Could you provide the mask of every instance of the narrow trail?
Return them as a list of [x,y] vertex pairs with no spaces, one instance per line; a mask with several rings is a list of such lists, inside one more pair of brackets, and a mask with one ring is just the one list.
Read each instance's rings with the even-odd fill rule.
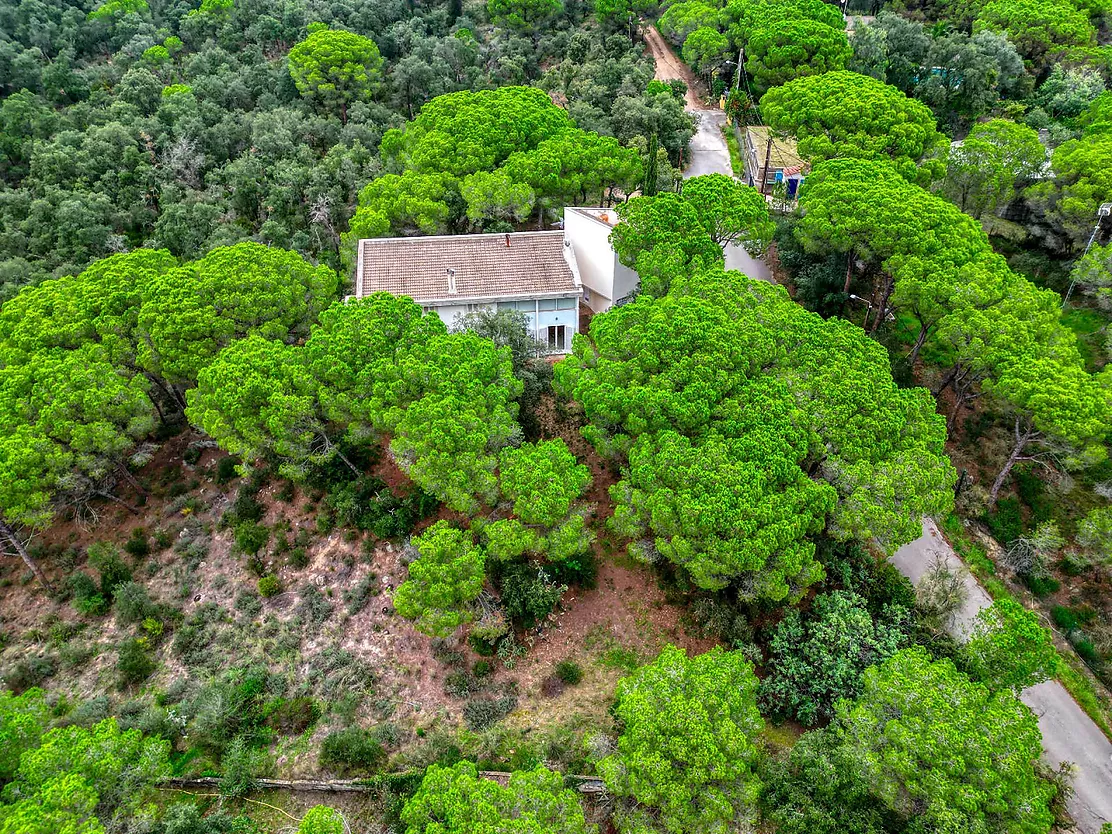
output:
[[705,111],[713,109],[704,104],[696,95],[697,81],[689,67],[677,58],[654,25],[646,25],[641,31],[652,54],[655,65],[654,79],[666,82],[673,79],[681,79],[687,86],[685,100],[686,108],[695,111]]

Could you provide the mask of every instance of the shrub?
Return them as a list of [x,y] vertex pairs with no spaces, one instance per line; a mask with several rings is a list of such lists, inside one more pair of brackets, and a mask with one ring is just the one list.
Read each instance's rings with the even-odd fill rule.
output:
[[555,607],[566,590],[566,586],[553,583],[543,568],[529,564],[511,564],[501,574],[501,602],[508,616],[528,627],[545,618]]
[[257,499],[255,491],[245,485],[238,491],[237,496],[231,507],[225,514],[223,521],[229,526],[234,526],[247,522],[260,522],[265,514],[265,508]]
[[258,584],[258,594],[264,598],[269,598],[281,593],[283,589],[282,583],[276,575],[270,574],[259,579]]
[[268,528],[255,522],[241,522],[235,526],[235,542],[237,550],[246,555],[255,555],[269,542],[270,532]]
[[139,683],[147,679],[157,669],[157,664],[150,656],[143,642],[138,639],[130,639],[121,644],[118,654],[117,665],[121,688]]
[[293,548],[290,552],[288,559],[288,564],[297,571],[308,566],[309,562],[309,558],[305,547],[299,546]]
[[476,679],[483,679],[490,676],[494,670],[493,664],[487,660],[480,660],[475,662],[472,668],[472,673]]
[[273,701],[263,709],[266,725],[283,735],[295,735],[300,734],[316,723],[320,716],[320,707],[314,699],[302,696],[289,699],[280,698]]
[[309,810],[300,822],[296,834],[345,834],[349,829],[341,813],[337,810],[327,806],[320,805]]
[[570,685],[578,684],[583,679],[583,671],[579,664],[571,660],[566,659],[556,664],[555,671],[556,676],[564,683]]
[[98,572],[100,576],[100,594],[110,603],[114,598],[115,590],[118,585],[132,580],[132,570],[122,561],[116,548],[102,543],[97,543],[89,546],[88,551],[89,562]]
[[365,577],[354,587],[344,592],[343,599],[349,615],[355,615],[362,611],[373,596],[377,595],[377,576],[372,573]]
[[1040,479],[1032,468],[1024,467],[1016,470],[1014,476],[1017,494],[1021,500],[1031,511],[1031,521],[1036,525],[1044,523],[1051,520],[1053,516],[1053,503],[1047,492],[1045,483]]
[[469,702],[464,706],[463,715],[465,721],[470,729],[477,732],[485,729],[499,722],[513,711],[517,705],[517,699],[513,696],[507,696],[497,699],[476,699]]
[[5,687],[11,690],[13,694],[18,695],[39,685],[56,671],[54,659],[49,656],[37,656],[24,659],[17,662],[4,673],[3,680]]
[[233,480],[239,476],[237,469],[239,462],[235,457],[230,456],[222,458],[217,462],[216,473],[216,482],[221,485],[226,484]]
[[297,613],[304,622],[312,626],[319,626],[331,616],[333,609],[332,605],[315,585],[306,585],[301,590],[301,599],[297,608]]
[[1077,617],[1072,610],[1065,606],[1055,605],[1051,610],[1051,617],[1056,626],[1067,632],[1072,631],[1078,628],[1080,624]]
[[102,615],[106,613],[109,607],[108,601],[102,596],[98,587],[92,578],[83,572],[76,572],[70,576],[67,582],[67,586],[74,599],[74,604],[79,613],[86,615]]
[[151,551],[150,543],[143,528],[136,528],[132,531],[130,539],[124,544],[124,550],[130,555],[137,559],[142,559],[149,555]]
[[381,743],[368,731],[360,727],[350,727],[329,734],[322,744],[320,758],[321,765],[331,769],[344,771],[355,770],[375,770],[385,761],[386,753]]
[[117,585],[114,606],[115,613],[120,623],[127,625],[141,622],[146,619],[157,617],[158,611],[157,607],[152,601],[145,587],[137,582],[130,581]]
[[452,697],[462,699],[467,697],[479,688],[475,680],[470,673],[465,670],[460,670],[450,673],[445,677],[444,688],[446,693]]
[[760,697],[772,713],[795,718],[808,727],[834,716],[834,705],[842,698],[852,699],[860,692],[865,668],[881,663],[909,642],[905,624],[908,618],[908,610],[892,606],[876,619],[869,613],[864,599],[849,591],[835,591],[815,598],[811,612],[805,619],[796,609],[791,609],[778,626],[770,645],[769,674],[760,684]]
[[255,749],[242,737],[238,737],[231,744],[223,756],[221,761],[222,773],[219,789],[223,796],[235,798],[242,797],[254,790],[256,777],[262,772],[266,764],[266,754],[262,751]]
[[938,557],[923,577],[916,591],[916,607],[928,627],[938,631],[947,629],[968,598],[968,590],[960,570],[951,567],[945,559]]
[[984,520],[996,540],[1006,546],[1021,536],[1023,532],[1023,526],[1019,498],[1001,498],[997,503],[995,510],[987,515]]

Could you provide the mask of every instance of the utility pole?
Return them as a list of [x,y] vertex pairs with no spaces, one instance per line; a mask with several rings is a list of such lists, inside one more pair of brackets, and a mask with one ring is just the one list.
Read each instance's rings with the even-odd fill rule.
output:
[[[1084,258],[1090,250],[1100,229],[1103,219],[1112,213],[1112,203],[1105,203],[1099,206],[1097,220],[1080,260]],[[1075,286],[1076,279],[1072,279],[1063,301],[1062,308],[1064,310],[1069,301]]]
[[772,140],[772,130],[769,126],[768,131],[768,137],[766,145],[766,151],[763,168],[761,172],[762,176],[760,192],[763,196],[767,194],[768,169],[770,161],[770,157]]

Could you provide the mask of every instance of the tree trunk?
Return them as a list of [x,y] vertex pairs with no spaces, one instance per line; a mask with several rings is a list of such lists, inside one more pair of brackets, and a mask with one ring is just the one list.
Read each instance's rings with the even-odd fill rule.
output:
[[44,572],[31,556],[18,536],[6,522],[0,519],[0,539],[7,541],[24,562],[47,592],[53,596],[54,590]]
[[995,506],[999,493],[1015,464],[1022,459],[1022,453],[1030,442],[1037,438],[1039,433],[1032,427],[1028,427],[1024,432],[1020,431],[1021,421],[1018,416],[1015,421],[1014,430],[1015,442],[1008,459],[994,481],[990,491],[990,501]]
[[877,317],[870,330],[870,334],[875,336],[881,324],[887,317],[888,305],[894,286],[894,279],[889,277],[886,282],[885,288],[878,308]]
[[854,257],[853,249],[851,248],[847,254],[847,261],[845,282],[843,290],[843,294],[848,294],[852,278],[852,268]]
[[930,329],[930,325],[926,324],[917,314],[916,317],[920,324],[920,330],[915,343],[908,358],[909,367],[913,368],[917,360],[919,354],[924,344]]
[[142,486],[128,469],[126,463],[122,462],[118,464],[118,469],[128,483],[142,496],[149,497],[149,492]]
[[94,494],[119,505],[132,514],[137,515],[139,514],[139,510],[106,490],[97,490]]
[[932,389],[932,395],[937,398],[948,387],[952,384],[960,369],[960,363],[956,363],[947,373],[936,388]]

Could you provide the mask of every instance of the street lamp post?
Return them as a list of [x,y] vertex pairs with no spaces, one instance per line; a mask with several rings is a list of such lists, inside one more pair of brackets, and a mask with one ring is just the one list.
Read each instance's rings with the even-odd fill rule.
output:
[[875,306],[868,300],[855,294],[849,294],[848,298],[855,300],[860,301],[866,305],[867,309],[864,321],[862,327],[867,330],[869,317]]
[[[1081,257],[1081,260],[1087,255],[1091,248],[1100,229],[1103,219],[1112,213],[1112,203],[1103,203],[1098,209],[1097,221]],[[1076,279],[1072,279],[1063,301],[1062,308],[1064,310],[1070,299],[1076,283]]]

